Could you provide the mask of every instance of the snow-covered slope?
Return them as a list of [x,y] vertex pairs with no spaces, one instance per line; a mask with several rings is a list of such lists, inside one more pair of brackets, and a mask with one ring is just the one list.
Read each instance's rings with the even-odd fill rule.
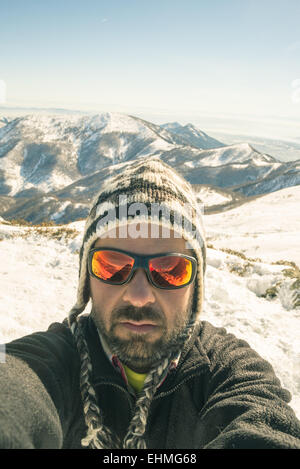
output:
[[251,257],[258,257],[268,262],[277,261],[282,259],[292,261],[300,266],[300,186],[295,186],[264,195],[254,200],[228,211],[206,216],[205,221],[208,239],[216,248],[229,248],[237,250]]
[[224,205],[231,201],[232,197],[224,192],[214,190],[214,189],[208,186],[206,186],[196,191],[196,193],[197,199],[203,203],[204,207],[208,207],[218,205]]
[[164,124],[160,126],[172,133],[181,136],[186,142],[186,144],[194,146],[200,149],[208,149],[217,148],[225,146],[224,144],[217,140],[209,136],[204,132],[197,128],[197,127],[190,123],[184,126],[181,125],[177,122],[173,122],[171,123]]
[[[269,155],[261,154],[247,144],[240,144],[227,147],[219,148],[212,150],[200,150],[190,147],[184,147],[179,150],[170,150],[161,154],[161,158],[168,164],[172,166],[193,184],[208,184],[224,188],[232,188],[237,187],[237,190],[244,194],[249,185],[248,195],[256,195],[255,188],[251,189],[251,185],[257,182],[262,184],[266,177],[272,179],[273,174],[277,176],[283,172],[288,170],[293,163],[289,164],[279,162]],[[293,180],[286,179],[283,186],[293,185]],[[259,188],[258,193],[262,192]],[[296,170],[295,177],[298,174]]]
[[248,201],[248,198],[229,190],[219,188],[215,186],[207,185],[202,185],[194,184],[193,188],[196,195],[199,206],[202,210],[202,212],[209,213],[217,213],[221,210],[223,211],[246,202]]
[[201,159],[201,165],[212,166],[217,166],[225,164],[236,163],[245,163],[250,161],[251,163],[259,166],[263,166],[269,164],[277,164],[277,168],[281,164],[274,158],[272,156],[260,153],[247,143],[242,144],[237,144],[224,147],[218,149],[212,150],[206,152]]
[[174,148],[173,137],[159,127],[136,118],[116,113],[106,113],[93,116],[33,115],[16,118],[0,129],[0,160],[1,194],[23,196],[27,194],[23,191],[31,190],[43,192],[58,190],[72,183],[81,177],[92,173],[109,165],[139,157],[154,154],[158,151],[166,151],[170,148]]
[[296,186],[300,184],[300,160],[296,160],[287,164],[280,165],[274,164],[270,171],[265,173],[264,177],[255,181],[255,180],[247,184],[241,184],[231,188],[232,189],[247,196],[270,193],[284,188],[292,186]]
[[294,161],[300,158],[300,140],[297,144],[296,140],[292,141],[287,140],[273,139],[266,137],[261,137],[253,135],[238,135],[215,131],[211,131],[215,137],[215,138],[219,139],[227,145],[244,142],[248,142],[260,152],[270,154],[278,159],[283,162]]
[[[271,363],[283,385],[291,392],[293,397],[291,404],[300,419],[300,395],[299,324],[300,287],[292,289],[296,279],[285,273],[288,269],[295,271],[290,265],[272,264],[268,262],[251,261],[236,254],[208,248],[204,312],[201,319],[207,320],[217,326],[225,327],[228,331],[245,340],[259,353]],[[84,222],[77,222],[63,227],[22,227],[0,223],[0,324],[0,343],[6,342],[36,331],[47,329],[50,323],[63,320],[76,300],[76,291],[78,276],[78,251],[80,246]],[[240,247],[235,237],[239,230],[245,244],[252,241],[243,231],[243,227],[236,224],[230,241],[228,233],[228,246],[236,250]],[[287,193],[280,203],[288,203],[290,198]],[[268,238],[268,221],[262,228]],[[273,242],[274,261],[277,257],[276,246]],[[294,297],[299,294],[299,307]],[[287,245],[286,256],[290,252]],[[269,253],[271,261],[271,247]]]

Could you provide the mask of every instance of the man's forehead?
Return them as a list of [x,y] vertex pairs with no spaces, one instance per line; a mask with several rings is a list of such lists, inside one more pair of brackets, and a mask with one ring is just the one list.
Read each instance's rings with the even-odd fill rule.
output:
[[137,223],[135,226],[129,226],[127,230],[118,229],[110,230],[100,236],[95,243],[93,247],[108,247],[122,249],[137,253],[143,254],[165,252],[178,252],[187,254],[191,254],[191,249],[188,249],[187,243],[181,234],[177,233],[172,229],[163,229],[163,227],[159,226],[154,227],[154,225]]

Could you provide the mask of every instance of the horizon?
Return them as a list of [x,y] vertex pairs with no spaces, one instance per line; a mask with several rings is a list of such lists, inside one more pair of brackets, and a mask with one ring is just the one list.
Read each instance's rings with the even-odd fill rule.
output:
[[[298,129],[298,120],[290,121],[285,121],[283,117],[276,120],[269,117],[257,119],[250,116],[234,116],[231,114],[222,117],[210,115],[197,117],[190,116],[190,119],[176,114],[165,115],[165,119],[158,113],[136,112],[137,113],[114,110],[101,110],[83,109],[56,107],[38,107],[30,106],[26,107],[18,106],[9,106],[0,104],[0,117],[16,117],[39,114],[42,115],[46,114],[61,115],[65,116],[78,114],[84,116],[106,114],[104,113],[121,114],[129,116],[137,117],[159,125],[176,122],[183,126],[190,124],[194,125],[199,130],[206,133],[213,138],[220,139],[228,137],[233,139],[232,143],[222,142],[228,145],[236,143],[234,140],[239,137],[252,140],[257,138],[262,141],[289,143],[293,144],[300,149],[300,136],[295,138],[291,138],[283,134],[274,136],[271,131],[276,125],[281,126],[282,122],[286,125],[289,122]],[[266,123],[267,131],[262,131],[262,124]],[[241,122],[245,125],[251,122],[252,126],[242,127]],[[239,127],[235,127],[235,122],[239,122]]]

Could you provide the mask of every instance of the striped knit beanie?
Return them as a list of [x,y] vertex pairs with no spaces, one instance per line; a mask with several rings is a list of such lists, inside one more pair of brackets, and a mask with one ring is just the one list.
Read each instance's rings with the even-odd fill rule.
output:
[[69,325],[75,339],[81,359],[81,371],[80,382],[84,414],[88,429],[87,436],[82,441],[82,445],[91,448],[147,448],[144,436],[150,404],[160,382],[174,358],[180,350],[170,353],[169,357],[164,357],[160,365],[149,372],[145,380],[144,386],[136,401],[135,412],[123,442],[119,441],[103,423],[102,412],[98,405],[96,395],[91,380],[92,366],[84,333],[83,323],[86,318],[79,316],[84,310],[90,298],[88,267],[88,255],[95,242],[107,232],[117,228],[128,227],[131,223],[144,222],[160,226],[162,230],[175,230],[187,241],[187,246],[197,260],[197,273],[195,277],[191,311],[191,316],[184,332],[182,347],[190,338],[197,324],[201,311],[204,291],[203,280],[206,263],[206,253],[205,238],[201,212],[191,185],[173,169],[156,157],[146,159],[137,159],[122,166],[122,173],[115,174],[106,181],[92,202],[89,215],[86,221],[80,255],[79,281],[77,292],[77,301],[69,314]]

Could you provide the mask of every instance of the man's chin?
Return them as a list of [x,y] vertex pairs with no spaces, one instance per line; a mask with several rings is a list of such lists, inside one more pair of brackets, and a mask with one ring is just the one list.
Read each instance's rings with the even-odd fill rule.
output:
[[110,335],[105,338],[112,352],[117,355],[120,361],[135,371],[140,373],[147,372],[161,361],[163,357],[169,353],[168,348],[161,338],[162,334],[161,332],[159,337],[155,339],[151,334],[139,334],[131,332],[125,339],[123,336],[115,335]]

